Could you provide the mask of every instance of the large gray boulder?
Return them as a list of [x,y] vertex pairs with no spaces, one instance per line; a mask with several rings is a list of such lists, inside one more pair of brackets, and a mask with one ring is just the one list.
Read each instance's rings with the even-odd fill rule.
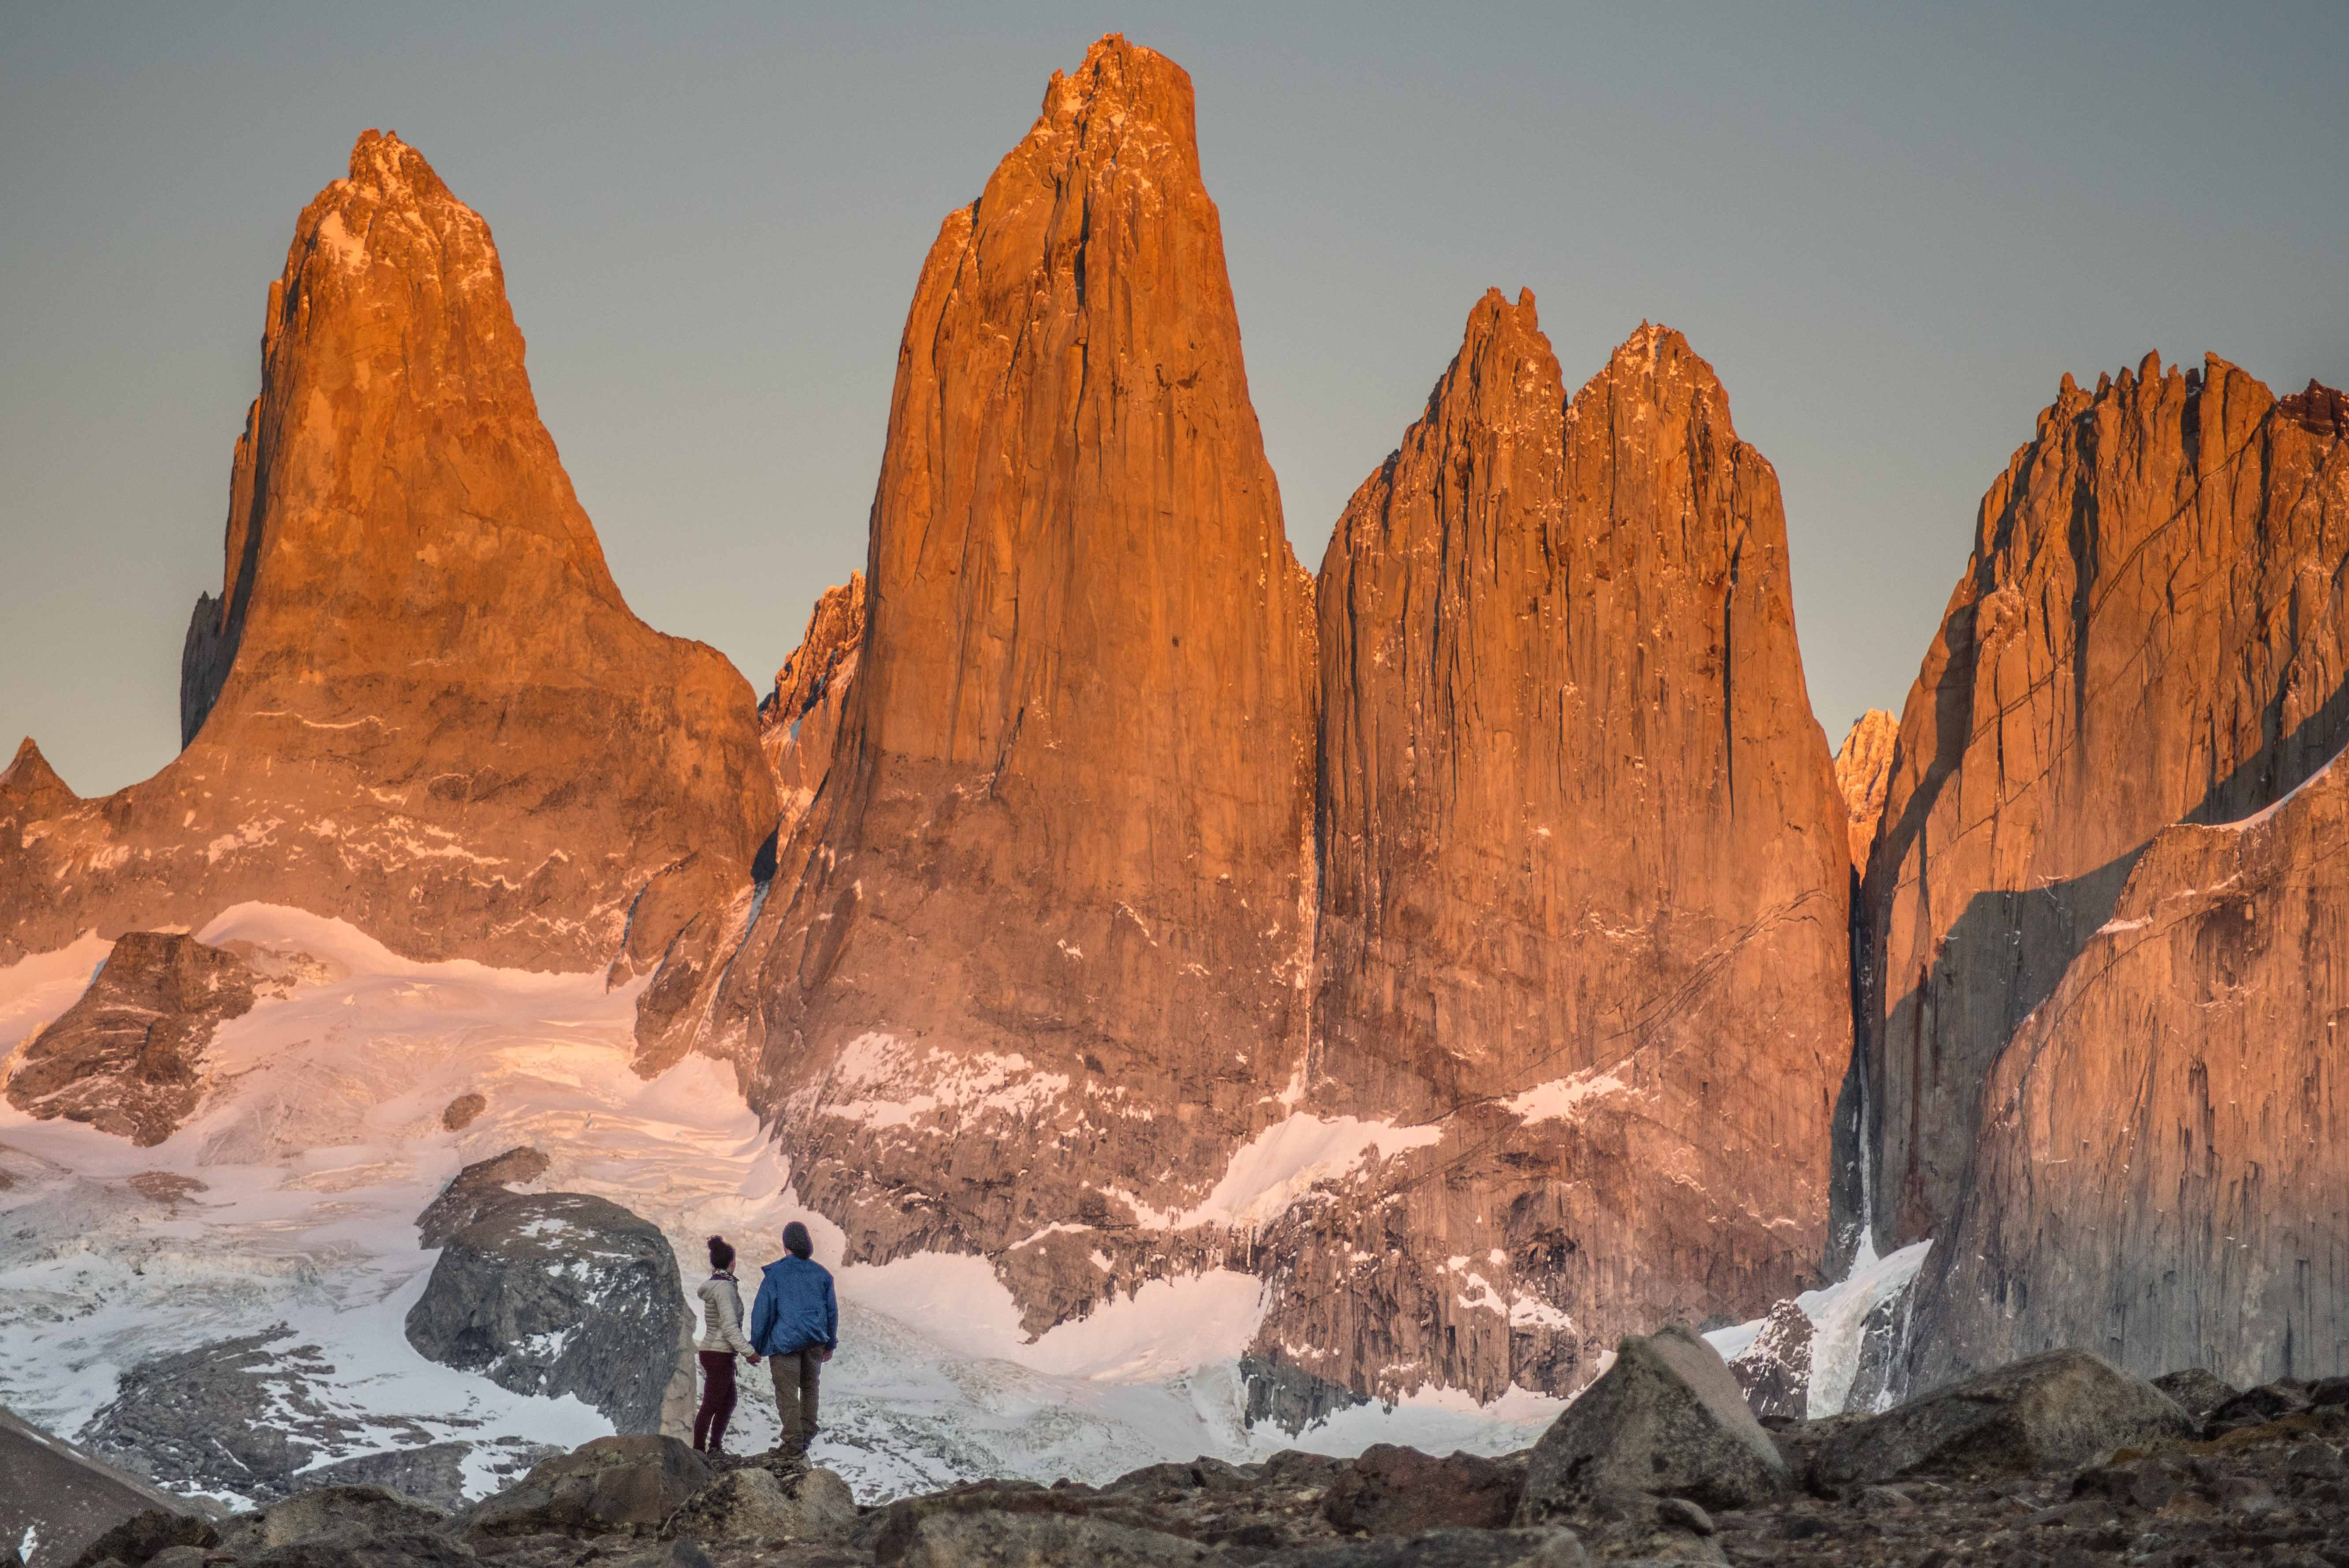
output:
[[511,1187],[539,1181],[551,1166],[547,1155],[533,1147],[520,1146],[464,1167],[416,1218],[421,1245],[429,1249],[444,1245],[449,1238],[481,1218],[490,1209],[515,1196]]
[[13,1550],[30,1538],[27,1568],[65,1568],[92,1542],[135,1516],[152,1510],[177,1518],[192,1514],[191,1506],[78,1446],[61,1439],[0,1408],[0,1550]]
[[658,1431],[664,1397],[676,1371],[687,1314],[673,1252],[658,1227],[614,1203],[585,1194],[505,1195],[447,1238],[425,1291],[406,1317],[406,1336],[418,1352],[440,1364],[485,1376],[502,1387],[529,1395],[575,1395],[607,1416],[623,1434]]
[[1583,1391],[1541,1438],[1533,1450],[1517,1521],[1533,1525],[1573,1515],[1610,1496],[1642,1493],[1686,1499],[1707,1508],[1739,1508],[1777,1496],[1788,1484],[1785,1462],[1750,1409],[1735,1377],[1713,1348],[1683,1326],[1673,1325],[1650,1336],[1625,1338],[1608,1371]]
[[760,1541],[817,1542],[843,1540],[859,1517],[852,1492],[844,1480],[829,1470],[810,1467],[785,1478],[763,1467],[731,1470],[694,1495],[663,1523],[662,1535],[707,1545]]
[[1441,1460],[1407,1447],[1376,1443],[1342,1466],[1329,1485],[1322,1504],[1322,1514],[1341,1534],[1412,1535],[1444,1528],[1497,1528],[1510,1523],[1520,1501],[1526,1473],[1523,1462],[1505,1463],[1459,1451]]
[[2178,1405],[2152,1385],[2118,1370],[2087,1351],[2066,1349],[2046,1352],[1955,1383],[1884,1413],[1840,1426],[1811,1452],[1814,1484],[1835,1487],[1876,1483],[1920,1473],[2070,1470],[2098,1461],[2117,1449],[2196,1436],[2194,1423]]
[[551,1533],[585,1535],[658,1528],[716,1478],[709,1463],[684,1441],[669,1437],[639,1434],[597,1439],[570,1452],[543,1460],[520,1482],[475,1506],[460,1522],[470,1534],[492,1538]]

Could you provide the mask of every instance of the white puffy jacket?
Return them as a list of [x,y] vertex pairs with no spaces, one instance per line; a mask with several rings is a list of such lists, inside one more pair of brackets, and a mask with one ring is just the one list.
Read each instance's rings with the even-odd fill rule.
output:
[[742,1331],[743,1311],[736,1279],[729,1274],[719,1273],[701,1283],[698,1292],[701,1305],[703,1332],[696,1346],[699,1351],[717,1352],[732,1351],[749,1357],[757,1354]]

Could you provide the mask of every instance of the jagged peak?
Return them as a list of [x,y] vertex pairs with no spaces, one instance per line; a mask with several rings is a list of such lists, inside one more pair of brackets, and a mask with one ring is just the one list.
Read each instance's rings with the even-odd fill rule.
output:
[[812,607],[803,638],[777,671],[774,687],[759,707],[762,722],[769,727],[792,724],[826,694],[833,678],[843,662],[857,651],[864,630],[867,605],[866,581],[862,572],[853,572],[848,583],[825,589]]
[[0,792],[26,799],[57,795],[69,800],[78,799],[48,763],[33,738],[28,736],[23,738],[10,765],[0,772]]
[[1128,41],[1122,33],[1110,33],[1095,41],[1074,73],[1054,72],[1048,82],[1038,119],[1023,146],[1105,126],[1126,136],[1145,126],[1155,126],[1172,139],[1181,155],[1195,170],[1197,164],[1194,89],[1187,72],[1167,57]]
[[1675,406],[1683,401],[1710,404],[1724,433],[1735,441],[1726,393],[1711,364],[1693,351],[1682,333],[1661,323],[1643,321],[1611,354],[1608,364],[1579,388],[1568,405],[1568,423],[1576,423],[1585,408],[1625,393],[1659,406]]

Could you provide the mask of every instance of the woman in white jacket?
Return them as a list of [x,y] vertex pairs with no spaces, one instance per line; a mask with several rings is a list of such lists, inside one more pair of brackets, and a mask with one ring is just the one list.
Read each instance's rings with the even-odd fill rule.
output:
[[742,1332],[743,1310],[737,1282],[731,1272],[736,1250],[721,1237],[713,1235],[707,1243],[713,1274],[698,1287],[704,1328],[697,1347],[704,1377],[703,1397],[695,1422],[693,1448],[712,1455],[722,1453],[722,1439],[737,1401],[735,1357],[740,1354],[755,1367],[761,1359]]

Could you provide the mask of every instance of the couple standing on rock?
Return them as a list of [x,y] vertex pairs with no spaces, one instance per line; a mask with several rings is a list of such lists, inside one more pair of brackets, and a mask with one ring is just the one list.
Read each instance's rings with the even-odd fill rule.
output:
[[731,1271],[737,1252],[721,1235],[708,1239],[713,1273],[698,1288],[705,1329],[697,1348],[704,1375],[704,1393],[695,1423],[693,1448],[714,1455],[722,1452],[722,1439],[737,1401],[735,1358],[740,1354],[755,1366],[768,1357],[782,1421],[782,1446],[789,1451],[804,1452],[816,1432],[820,1367],[837,1348],[837,1311],[831,1273],[812,1260],[812,1239],[804,1223],[793,1221],[781,1233],[786,1256],[764,1267],[745,1338],[738,1284]]

